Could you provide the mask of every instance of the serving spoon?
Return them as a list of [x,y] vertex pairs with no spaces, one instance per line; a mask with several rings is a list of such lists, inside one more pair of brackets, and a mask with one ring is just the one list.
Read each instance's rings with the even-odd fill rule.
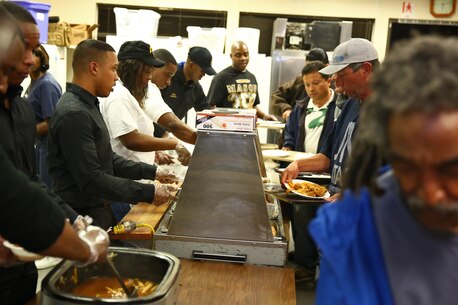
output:
[[107,256],[107,262],[122,288],[126,294],[126,295],[128,298],[132,298],[137,296],[137,290],[135,286],[133,286],[131,290],[125,285],[124,281],[120,275],[118,271],[111,260],[110,257]]

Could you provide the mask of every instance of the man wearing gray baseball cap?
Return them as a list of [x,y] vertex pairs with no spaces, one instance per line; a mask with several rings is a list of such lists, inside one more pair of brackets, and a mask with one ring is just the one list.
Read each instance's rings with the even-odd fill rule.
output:
[[337,200],[340,192],[341,183],[340,178],[345,169],[345,163],[351,151],[351,144],[357,127],[360,109],[361,104],[365,102],[370,94],[370,88],[369,84],[373,71],[378,68],[379,64],[377,51],[369,40],[359,38],[353,38],[337,46],[333,53],[332,61],[330,65],[320,70],[319,72],[326,75],[334,75],[336,86],[342,86],[344,94],[350,97],[343,107],[342,112],[337,121],[335,122],[334,127],[319,153],[311,157],[294,161],[287,167],[282,176],[282,182],[286,183],[298,176],[301,171],[320,172],[329,172],[331,175],[331,182],[329,186],[329,191],[332,196],[327,200],[332,201]]

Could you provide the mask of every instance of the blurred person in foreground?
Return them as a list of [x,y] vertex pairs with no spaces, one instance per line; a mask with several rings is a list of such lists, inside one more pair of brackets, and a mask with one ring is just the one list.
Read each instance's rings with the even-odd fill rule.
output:
[[[296,101],[300,101],[307,97],[307,93],[305,89],[303,79],[303,75],[298,75],[296,78],[286,83],[281,85],[271,96],[272,102],[272,109],[275,115],[285,120],[288,119],[296,103]],[[309,51],[305,57],[305,65],[310,62],[315,61],[319,61],[326,65],[330,64],[329,62],[327,54],[322,48],[314,48]]]
[[276,118],[272,115],[264,113],[259,107],[260,101],[258,89],[258,84],[255,75],[248,71],[247,68],[250,58],[248,47],[245,42],[239,41],[232,43],[230,57],[233,63],[228,67],[216,74],[212,80],[208,94],[208,100],[211,105],[216,107],[250,109],[255,109],[258,118],[271,121],[276,121]]
[[[25,249],[45,255],[51,255],[88,263],[103,260],[109,243],[108,235],[101,228],[81,226],[77,234],[66,220],[63,212],[46,194],[42,187],[37,184],[14,166],[4,151],[4,145],[0,145],[0,191],[2,198],[0,205],[0,304],[16,305],[25,303],[35,295],[37,280],[37,272],[33,262],[19,262],[17,257],[4,245],[5,239],[11,243],[23,246]],[[24,37],[14,18],[8,12],[11,7],[0,6],[0,71],[0,113],[9,110],[3,108],[7,99],[7,92],[9,77],[23,62],[25,51]]]
[[[381,71],[374,76],[372,95],[363,110],[360,123],[365,127],[358,132],[344,183],[345,191],[342,199],[336,203],[325,205],[318,213],[318,217],[311,223],[310,230],[322,253],[316,304],[403,305],[455,304],[458,297],[458,275],[455,271],[457,267],[458,246],[458,66],[454,63],[458,62],[458,39],[426,36],[399,43],[384,60]],[[391,170],[380,173],[386,159],[391,166]]]
[[301,171],[316,172],[329,172],[331,176],[331,180],[328,190],[332,196],[326,200],[332,201],[336,200],[339,196],[341,185],[341,176],[345,172],[347,158],[351,154],[352,140],[355,135],[357,130],[360,110],[361,106],[365,104],[371,93],[370,82],[373,72],[378,68],[379,64],[377,51],[370,41],[360,38],[353,38],[336,47],[333,53],[333,58],[332,63],[319,71],[321,74],[331,75],[335,74],[336,87],[342,87],[343,92],[350,97],[345,103],[341,112],[322,148],[318,153],[310,157],[294,161],[284,171],[281,179],[282,183],[287,183],[292,179],[296,178]]
[[79,214],[92,216],[95,224],[107,229],[117,223],[110,209],[110,202],[115,201],[135,204],[139,202],[151,202],[157,205],[167,202],[172,196],[164,189],[150,184],[140,183],[134,180],[146,179],[155,180],[157,174],[155,165],[127,160],[113,152],[107,127],[99,110],[99,101],[96,97],[107,97],[112,91],[118,78],[117,74],[118,62],[114,49],[108,44],[97,40],[87,39],[78,44],[74,53],[72,64],[74,74],[72,82],[67,84],[67,90],[62,96],[50,121],[50,129],[48,137],[49,161],[49,172],[54,182],[54,191],[70,204]]
[[49,56],[42,44],[34,52],[34,64],[31,69],[29,74],[32,80],[27,92],[27,99],[31,104],[35,114],[37,139],[36,140],[37,173],[43,182],[49,187],[51,187],[51,181],[48,173],[47,154],[48,156],[47,136],[49,125],[49,119],[54,111],[57,103],[62,94],[62,90],[58,82],[49,71]]

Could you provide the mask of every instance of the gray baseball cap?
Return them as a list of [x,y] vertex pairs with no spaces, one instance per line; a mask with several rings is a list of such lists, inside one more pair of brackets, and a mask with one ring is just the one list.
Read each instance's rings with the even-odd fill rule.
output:
[[350,64],[370,61],[378,59],[378,54],[372,43],[368,40],[361,38],[353,38],[349,40],[342,43],[336,47],[333,53],[333,57],[331,63],[327,66],[319,71],[319,73],[327,75],[331,75],[336,73],[348,66]]

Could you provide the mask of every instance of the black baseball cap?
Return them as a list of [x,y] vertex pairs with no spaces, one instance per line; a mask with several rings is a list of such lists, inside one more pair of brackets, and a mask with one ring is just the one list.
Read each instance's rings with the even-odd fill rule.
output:
[[118,53],[118,60],[133,59],[137,59],[143,61],[145,64],[156,67],[160,67],[164,66],[164,62],[154,57],[153,50],[150,45],[142,41],[127,41],[122,44]]
[[212,56],[208,49],[207,49],[203,47],[199,47],[195,46],[197,47],[192,47],[189,51],[188,56],[191,60],[200,66],[207,75],[214,75],[217,73],[216,72],[211,65],[212,60]]

